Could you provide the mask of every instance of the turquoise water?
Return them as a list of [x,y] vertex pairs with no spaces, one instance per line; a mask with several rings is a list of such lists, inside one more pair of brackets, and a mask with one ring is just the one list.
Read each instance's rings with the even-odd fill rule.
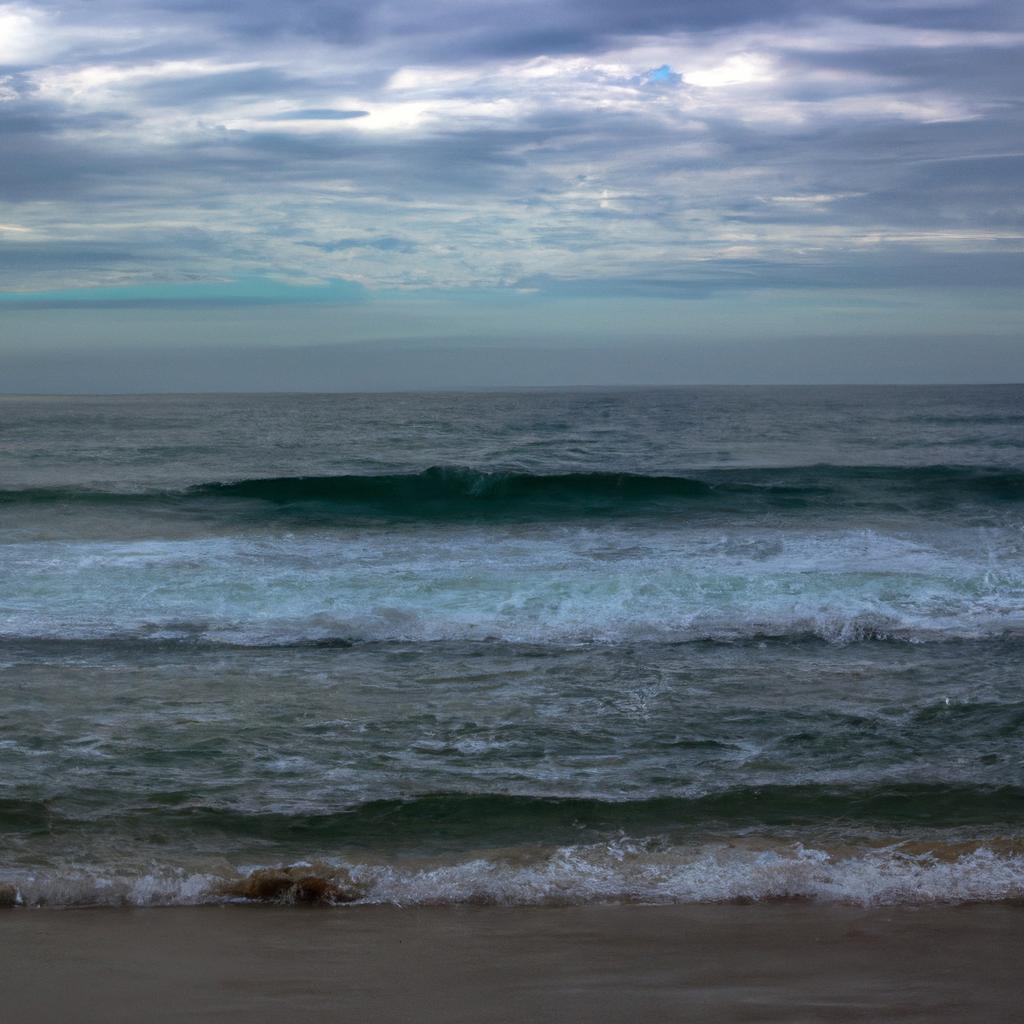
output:
[[[805,897],[863,902],[1005,899],[1024,895],[1024,387],[982,388],[714,388],[431,395],[0,398],[0,879],[23,905],[191,903],[250,898],[509,903]],[[270,888],[251,885],[253,871],[279,869]]]

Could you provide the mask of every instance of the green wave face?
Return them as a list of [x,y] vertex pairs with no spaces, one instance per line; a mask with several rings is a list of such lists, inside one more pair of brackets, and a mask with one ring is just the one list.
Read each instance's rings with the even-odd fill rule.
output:
[[[410,851],[429,855],[459,849],[515,846],[527,835],[535,843],[550,844],[608,840],[618,835],[679,841],[691,836],[750,830],[784,834],[843,823],[884,834],[900,830],[974,827],[1010,831],[1024,827],[1024,787],[917,784],[887,784],[864,788],[823,785],[742,787],[689,798],[669,797],[634,800],[550,798],[496,794],[428,794],[408,799],[372,801],[333,813],[247,812],[201,805],[174,806],[181,798],[171,795],[147,809],[119,810],[115,825],[122,835],[139,837],[164,828],[212,850],[267,843],[294,850],[343,850]],[[35,836],[57,829],[66,834],[94,835],[111,827],[105,816],[75,817],[64,815],[42,802],[6,801],[0,805],[0,823],[7,832]]]
[[277,477],[200,484],[181,491],[118,492],[87,489],[37,488],[0,491],[0,506],[67,504],[135,509],[170,507],[214,515],[254,514],[329,515],[391,517],[402,520],[488,518],[532,519],[638,515],[645,513],[717,511],[754,514],[760,511],[865,510],[872,508],[935,511],[962,506],[1000,505],[1024,501],[1024,473],[951,466],[907,467],[835,466],[717,471],[682,476],[617,473],[549,473],[487,472],[455,466],[431,468],[418,473]]

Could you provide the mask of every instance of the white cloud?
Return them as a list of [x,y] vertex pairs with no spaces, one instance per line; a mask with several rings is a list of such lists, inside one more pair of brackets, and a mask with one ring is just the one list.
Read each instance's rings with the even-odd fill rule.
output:
[[45,15],[36,9],[14,5],[0,6],[0,65],[21,65],[43,59],[52,51],[47,42],[47,27]]
[[967,103],[954,97],[909,95],[905,96],[868,95],[838,98],[820,103],[821,112],[830,115],[874,120],[893,118],[926,124],[972,120],[981,113]]
[[403,67],[391,76],[386,86],[389,90],[427,92],[448,91],[467,87],[478,82],[482,73],[477,69],[472,70],[437,67]]
[[258,69],[262,66],[259,61],[239,62],[223,62],[212,59],[155,61],[137,64],[122,63],[86,64],[65,66],[57,65],[35,73],[31,76],[42,98],[99,108],[132,100],[133,89],[152,82]]
[[120,20],[116,24],[102,25],[62,20],[59,13],[55,15],[36,7],[20,4],[0,4],[0,65],[35,65],[59,59],[75,47],[100,46],[109,51],[155,39],[167,33],[163,30],[149,33],[140,25],[133,25]]
[[725,86],[742,85],[771,82],[777,77],[768,58],[754,54],[741,53],[730,56],[720,64],[702,69],[685,71],[682,76],[687,84],[705,88],[717,88]]
[[[200,14],[104,28],[30,7],[0,6],[0,53],[43,66],[0,82],[0,101],[29,96],[55,108],[50,137],[68,148],[69,185],[36,204],[21,199],[0,210],[9,231],[84,245],[93,239],[125,253],[159,249],[162,273],[265,274],[326,279],[340,274],[379,288],[498,286],[532,274],[614,277],[718,259],[782,261],[859,246],[908,245],[952,249],[996,243],[984,203],[959,200],[957,232],[914,233],[836,201],[900,187],[911,163],[958,152],[956,140],[940,145],[938,131],[901,153],[898,142],[917,125],[984,127],[1000,108],[961,73],[909,84],[900,62],[875,59],[889,47],[1015,46],[1010,33],[935,30],[836,20],[630,37],[611,34],[604,50],[503,56],[448,53],[441,38],[430,61],[414,46],[403,52],[401,32],[364,43],[283,33],[234,35],[222,24],[189,34]],[[403,239],[397,248],[331,247],[332,240],[378,235]],[[868,149],[836,154],[825,137],[843,132]],[[94,281],[128,272],[112,264],[70,271]],[[301,117],[325,109],[367,112],[356,119]],[[248,83],[234,91],[211,80],[222,75]],[[83,198],[74,192],[76,167],[83,166]],[[674,71],[652,84],[649,71],[664,66]]]

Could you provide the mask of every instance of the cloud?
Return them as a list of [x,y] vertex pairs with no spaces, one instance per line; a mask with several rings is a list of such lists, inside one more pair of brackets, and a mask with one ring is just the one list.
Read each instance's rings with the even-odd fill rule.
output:
[[180,306],[222,306],[327,303],[333,304],[359,302],[365,298],[365,290],[351,282],[337,280],[321,285],[299,285],[259,278],[220,281],[144,282],[132,281],[120,286],[22,292],[0,292],[0,302],[14,306],[29,306],[53,308],[112,308]]
[[267,116],[269,120],[308,120],[317,121],[348,120],[368,116],[368,111],[362,110],[344,110],[324,108],[310,108],[285,111]]
[[249,303],[255,297],[224,282],[291,281],[284,291],[261,285],[259,302],[347,301],[332,283],[343,278],[364,294],[534,288],[545,294],[694,297],[770,289],[1011,287],[1019,265],[1024,216],[1019,201],[1022,111],[1017,99],[1024,19],[1016,3],[837,2],[734,0],[686,5],[673,0],[530,0],[482,5],[443,0],[425,7],[407,0],[361,4],[310,0],[267,7],[234,0],[73,0],[0,5],[0,134],[12,143],[0,164],[0,222],[25,230],[0,232],[3,287],[21,302],[34,290],[43,302],[86,301],[126,302],[131,287],[140,301],[196,302],[200,293]]
[[143,103],[161,106],[181,106],[206,103],[217,100],[231,100],[238,97],[285,96],[291,93],[300,93],[310,85],[301,79],[272,68],[252,68],[248,69],[223,71],[207,74],[155,78],[138,87],[137,96]]
[[304,243],[325,252],[330,253],[355,249],[376,249],[384,252],[409,253],[416,251],[417,246],[413,241],[392,236],[363,237],[355,237],[334,239],[326,242],[308,242]]

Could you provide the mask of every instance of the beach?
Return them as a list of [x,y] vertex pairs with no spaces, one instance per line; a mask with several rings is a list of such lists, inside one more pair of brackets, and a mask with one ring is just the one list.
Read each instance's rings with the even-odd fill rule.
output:
[[994,1022],[1020,1020],[1020,979],[1024,961],[1024,909],[1008,905],[872,908],[779,902],[772,905],[603,906],[542,908],[456,907],[309,909],[234,907],[5,912],[0,918],[0,956],[4,964],[4,1018],[22,1024],[63,1020],[80,1022],[275,1021],[473,1022],[780,1022],[845,1021]]
[[0,1024],[1024,1024],[1024,155],[1020,151],[1024,0],[463,2],[459,0],[0,1],[0,436]]
[[1024,616],[1022,388],[1010,388],[623,389],[472,394],[89,397],[0,401],[8,442],[0,452],[0,934],[7,1022],[264,1021],[1010,1021],[1017,1013],[1024,942]]

